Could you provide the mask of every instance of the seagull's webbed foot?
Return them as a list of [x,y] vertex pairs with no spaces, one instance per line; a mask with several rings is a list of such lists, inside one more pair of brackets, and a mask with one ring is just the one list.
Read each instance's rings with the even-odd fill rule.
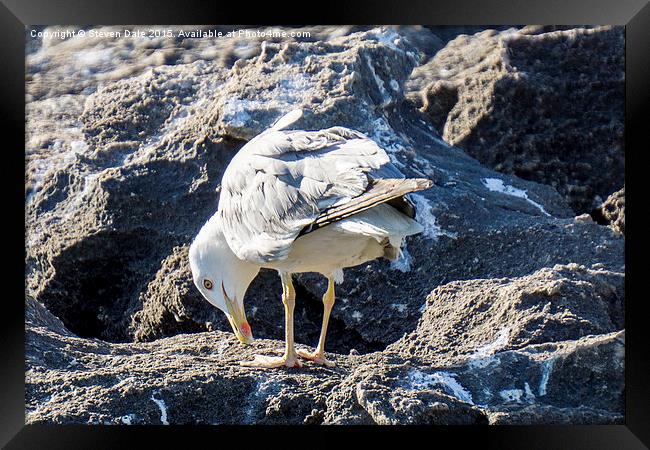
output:
[[297,354],[301,357],[308,360],[312,361],[317,364],[326,366],[327,367],[335,367],[335,362],[327,359],[324,354],[317,351],[315,352],[309,352],[301,350],[297,350]]
[[260,355],[255,355],[254,359],[250,361],[244,361],[239,364],[243,366],[258,368],[272,368],[283,367],[300,368],[302,365],[295,355],[277,357],[273,357]]

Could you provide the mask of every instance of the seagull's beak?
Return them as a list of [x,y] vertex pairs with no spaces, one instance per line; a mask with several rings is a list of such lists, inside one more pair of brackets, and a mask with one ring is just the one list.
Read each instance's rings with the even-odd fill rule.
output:
[[245,344],[251,344],[254,340],[250,326],[247,321],[243,314],[244,313],[239,313],[229,308],[228,319],[235,334],[239,341]]
[[252,334],[251,328],[246,319],[244,309],[238,307],[236,302],[230,300],[224,290],[224,295],[227,301],[226,302],[228,311],[226,315],[236,336],[241,343],[250,344],[254,341]]

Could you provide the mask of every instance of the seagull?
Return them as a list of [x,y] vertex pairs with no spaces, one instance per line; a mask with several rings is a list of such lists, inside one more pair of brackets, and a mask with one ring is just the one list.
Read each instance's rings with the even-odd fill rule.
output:
[[[340,126],[315,131],[287,130],[304,115],[300,108],[284,115],[269,128],[249,141],[232,159],[223,175],[217,212],[202,227],[190,246],[189,259],[194,284],[209,303],[224,312],[237,338],[246,345],[253,342],[251,328],[246,319],[243,300],[248,287],[262,268],[275,269],[280,276],[285,317],[285,348],[282,357],[256,355],[253,360],[239,363],[245,366],[262,368],[301,367],[300,357],[331,368],[335,364],[325,356],[325,343],[329,319],[335,300],[335,283],[343,282],[343,270],[382,257],[392,261],[400,258],[405,237],[419,233],[424,229],[415,219],[415,206],[405,195],[432,187],[431,179],[407,178],[391,163],[386,151],[362,133]],[[324,310],[320,337],[315,352],[295,351],[293,317],[295,298],[292,273],[318,272],[328,278],[328,287],[322,298]]]

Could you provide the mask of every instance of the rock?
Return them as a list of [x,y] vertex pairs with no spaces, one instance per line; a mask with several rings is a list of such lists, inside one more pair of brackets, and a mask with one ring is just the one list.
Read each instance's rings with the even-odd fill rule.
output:
[[587,25],[574,25],[570,26],[558,25],[531,25],[523,26],[497,25],[428,25],[424,27],[439,39],[443,46],[460,35],[472,35],[487,30],[503,31],[512,28],[518,29],[519,33],[532,34],[539,34],[547,32],[577,28],[593,28]]
[[[316,26],[298,30],[286,28],[265,28],[266,35],[257,34],[257,30],[243,26],[174,26],[177,36],[165,35],[163,27],[132,27],[110,26],[87,28],[81,27],[35,27],[34,31],[44,33],[41,38],[37,35],[32,37],[30,28],[27,38],[31,50],[27,56],[27,95],[33,100],[58,96],[64,94],[90,94],[103,84],[141,74],[152,67],[189,64],[199,61],[209,61],[222,68],[230,68],[238,60],[256,57],[260,52],[262,42],[309,41],[327,40],[332,37],[349,34],[362,28],[349,26]],[[290,37],[291,30],[304,33],[294,38]],[[212,32],[214,37],[200,37],[202,33]],[[103,37],[90,37],[91,30],[98,35],[103,32]],[[85,36],[79,35],[79,30],[85,31]],[[64,34],[75,30],[75,35]],[[284,36],[277,31],[287,32]],[[184,36],[179,35],[180,30],[184,32]]]
[[[309,27],[312,37],[296,39],[182,40],[180,53],[164,38],[125,52],[126,40],[96,41],[70,39],[42,46],[28,54],[26,185],[27,401],[29,423],[305,423],[396,424],[525,423],[537,421],[594,423],[621,421],[619,390],[623,323],[624,236],[596,221],[577,220],[563,197],[552,187],[495,171],[438,137],[426,114],[414,108],[406,86],[416,67],[466,40],[468,61],[474,40],[497,40],[498,32],[458,38],[436,54],[440,42],[430,30],[415,27],[349,28]],[[246,293],[246,311],[257,342],[250,348],[237,343],[222,313],[208,304],[193,285],[187,259],[189,243],[217,207],[221,175],[238,148],[296,106],[305,109],[297,128],[314,129],[343,125],[365,133],[388,151],[392,161],[407,175],[431,178],[434,188],[412,196],[425,232],[409,239],[400,261],[378,261],[345,271],[330,322],[327,346],[339,367],[327,370],[308,364],[299,371],[260,372],[236,364],[258,352],[279,352],[284,337],[280,282],[273,271],[263,270]],[[533,390],[537,402],[527,401],[526,382],[532,390],[549,358],[564,362],[582,377],[599,377],[612,388],[609,398],[586,389],[567,397]],[[320,329],[324,278],[311,274],[296,275],[296,341],[315,345]],[[480,348],[505,341],[490,357],[501,358],[503,373],[484,382],[468,358]],[[540,44],[563,33],[530,28]],[[595,37],[609,33],[598,28],[573,34]],[[559,381],[556,392],[569,389],[570,378],[552,377]],[[442,83],[437,88],[441,98],[454,88]],[[600,375],[588,371],[598,355]],[[505,401],[502,390],[526,401]]]
[[428,361],[439,358],[454,362],[461,358],[469,358],[478,361],[482,358],[488,358],[497,350],[521,348],[528,345],[578,339],[590,335],[611,333],[624,328],[624,314],[625,282],[624,273],[599,269],[593,270],[574,264],[541,269],[530,275],[514,278],[497,278],[450,282],[435,289],[427,298],[424,311],[415,330],[388,347],[388,350],[398,350],[404,357],[414,357]]
[[330,355],[339,365],[332,370],[307,363],[300,369],[267,371],[241,367],[237,362],[252,358],[254,353],[279,353],[282,343],[275,341],[257,341],[253,346],[241,346],[230,332],[182,334],[149,343],[113,344],[93,339],[78,338],[57,324],[57,320],[29,296],[26,300],[27,321],[26,325],[26,423],[87,424],[451,424],[522,423],[621,423],[623,407],[623,332],[587,337],[577,340],[526,346],[520,349],[500,352],[480,360],[470,358],[466,364],[439,365],[435,359],[424,364],[398,357],[389,352],[357,356]]
[[561,408],[545,405],[531,405],[516,409],[511,409],[489,413],[490,424],[525,425],[536,424],[543,420],[545,424],[554,425],[567,425],[602,424],[624,424],[624,417],[622,414],[585,407],[569,408]]
[[228,325],[224,315],[215,309],[207,309],[203,306],[205,301],[193,284],[188,259],[188,245],[173,248],[172,254],[163,261],[160,268],[153,279],[139,298],[140,302],[132,306],[132,312],[125,314],[124,318],[130,320],[129,326],[130,334],[136,342],[149,341],[166,336],[187,332],[205,331],[199,324],[210,324],[210,329],[227,329]]
[[[339,299],[331,315],[344,321],[349,328],[354,328],[367,342],[378,342],[388,345],[416,326],[428,290],[451,280],[463,280],[477,278],[499,278],[525,275],[549,265],[566,264],[572,261],[579,261],[587,267],[602,265],[616,271],[623,271],[624,259],[622,255],[623,242],[617,239],[614,233],[593,223],[588,225],[569,223],[554,225],[542,225],[529,223],[522,226],[490,231],[473,231],[454,239],[439,238],[437,244],[425,252],[426,240],[417,237],[409,242],[408,251],[411,258],[411,271],[403,273],[384,262],[376,262],[360,269],[346,271],[346,281],[338,288]],[[310,275],[301,275],[299,280],[316,293],[325,291],[325,283],[320,278]]]
[[592,215],[599,223],[608,225],[616,231],[624,235],[625,233],[625,186],[622,189],[610,195],[601,206],[594,211]]
[[368,355],[366,363],[360,366],[337,387],[327,400],[327,409],[325,413],[325,424],[351,425],[368,424],[390,425],[403,424],[439,424],[450,425],[473,424],[488,424],[487,416],[478,408],[470,404],[463,398],[458,398],[443,391],[434,389],[430,386],[412,384],[409,380],[409,373],[414,370],[408,362]]
[[461,147],[484,164],[499,171],[553,186],[563,195],[576,213],[591,212],[608,195],[623,184],[624,172],[623,124],[624,118],[624,31],[622,27],[582,28],[549,32],[531,26],[521,30],[511,29],[503,31],[487,30],[471,36],[462,35],[451,41],[427,63],[417,68],[409,82],[421,87],[425,78],[429,83],[422,91],[423,109],[431,118],[431,122],[446,142]]
[[593,217],[589,214],[588,214],[584,213],[586,214],[581,214],[575,217],[574,220],[577,222],[587,222],[585,223],[591,222],[593,221]]
[[[383,423],[440,423],[434,411],[446,413],[444,423],[502,423],[515,424],[550,423],[622,423],[624,406],[624,331],[623,314],[624,274],[569,265],[540,270],[533,275],[513,280],[497,279],[447,283],[432,292],[416,330],[392,344],[384,351],[379,363],[359,367],[328,400],[328,405],[342,404],[335,414],[325,413],[325,423],[346,424]],[[441,396],[451,396],[456,403],[433,406],[441,401]],[[438,390],[431,398],[430,390]]]
[[25,301],[26,305],[25,312],[25,322],[26,326],[30,326],[35,328],[49,330],[63,336],[74,336],[57,317],[53,315],[40,303],[31,297],[27,296]]
[[[531,424],[539,422],[542,417],[552,423],[622,423],[624,407],[624,331],[603,335],[585,337],[575,341],[530,346],[519,350],[500,353],[485,367],[470,363],[464,367],[457,368],[458,382],[474,393],[474,401],[485,406],[491,423]],[[508,376],[504,377],[503,367],[507,367]]]
[[[278,342],[258,342],[255,346],[242,349],[232,334],[224,332],[185,334],[145,344],[112,344],[94,339],[86,339],[60,334],[46,326],[52,319],[33,324],[28,322],[26,356],[26,403],[28,423],[85,424],[184,424],[301,423],[315,419],[311,411],[322,409],[328,392],[334,387],[337,379],[348,370],[345,361],[341,361],[341,368],[334,370],[309,367],[297,372],[277,371],[272,373],[247,369],[237,363],[243,359],[249,359],[255,351],[267,351]],[[26,300],[26,311],[44,308],[31,299]]]
[[[425,26],[438,41],[434,51],[427,53],[418,66],[414,68],[404,86],[406,98],[415,104],[419,109],[423,106],[422,92],[429,84],[429,80],[432,76],[428,64],[432,57],[441,49],[454,39],[460,35],[471,35],[488,30],[505,30],[512,27],[506,26],[460,26],[445,25],[441,26]],[[444,98],[441,98],[437,101],[444,104]],[[448,112],[453,105],[449,105]],[[435,129],[441,129],[437,125]],[[432,112],[428,113],[433,116]]]
[[[263,42],[316,41],[347,35],[365,27],[339,26],[317,26],[299,30],[302,34],[295,38],[278,36],[259,36],[254,29],[232,26],[182,26],[177,31],[184,31],[189,37],[153,36],[151,28],[105,27],[93,28],[94,32],[108,34],[121,33],[119,37],[101,38],[75,35],[71,37],[64,32],[80,31],[78,27],[37,27],[26,30],[27,52],[26,59],[27,173],[26,194],[32,197],[39,189],[45,171],[59,168],[76,158],[76,154],[86,154],[87,142],[82,130],[92,135],[102,133],[80,119],[85,103],[89,96],[104,88],[118,101],[118,105],[109,104],[102,110],[101,101],[88,111],[88,115],[108,115],[106,124],[125,126],[126,131],[104,126],[102,132],[137,136],[137,142],[121,143],[115,150],[124,151],[156,136],[143,134],[142,126],[155,128],[170,115],[173,103],[168,94],[183,93],[168,89],[170,81],[154,74],[152,68],[168,74],[176,68],[205,68],[214,73],[230,70],[235,62],[259,56]],[[185,88],[185,94],[201,84],[195,77],[201,74],[176,70],[177,79]],[[234,32],[236,37],[198,38],[189,35],[209,31],[225,33]],[[210,76],[211,89],[215,89],[226,72],[220,76]],[[129,89],[127,79],[137,80],[139,88]],[[134,37],[133,32],[143,32],[145,37]],[[279,30],[270,28],[264,31],[271,33]],[[160,111],[153,106],[166,106]],[[240,32],[249,34],[238,37]],[[91,30],[81,28],[87,33]]]

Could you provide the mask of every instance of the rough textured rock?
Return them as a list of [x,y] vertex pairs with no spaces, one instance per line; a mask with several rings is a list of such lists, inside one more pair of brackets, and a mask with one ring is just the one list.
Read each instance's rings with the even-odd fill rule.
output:
[[488,419],[484,412],[463,398],[451,395],[444,383],[419,383],[419,380],[413,381],[412,374],[419,372],[409,362],[385,356],[366,355],[364,362],[347,376],[327,399],[324,423],[342,425],[377,424],[384,425],[407,424],[488,424]]
[[307,363],[300,369],[267,371],[240,367],[238,361],[249,359],[256,353],[271,354],[281,352],[282,342],[262,340],[244,348],[231,334],[222,332],[182,334],[148,343],[116,344],[76,337],[34,299],[26,297],[26,405],[27,423],[142,424],[428,424],[622,423],[624,332],[583,337],[577,340],[525,346],[516,350],[505,350],[493,345],[494,353],[478,350],[480,357],[469,357],[466,362],[447,364],[435,357],[426,361],[403,358],[392,351],[358,356],[328,355],[339,365],[332,370]]
[[625,235],[625,186],[622,189],[610,195],[601,206],[594,211],[592,215],[598,222],[610,225],[613,229]]
[[[237,363],[257,350],[269,351],[280,343],[263,341],[244,351],[231,333],[218,332],[183,335],[144,344],[112,344],[94,339],[85,339],[59,333],[53,330],[42,319],[30,320],[28,311],[26,359],[26,410],[28,423],[143,424],[187,424],[306,423],[322,421],[314,411],[322,410],[328,393],[346,370],[347,362],[341,358],[339,369],[333,370],[309,366],[292,373],[279,371],[271,373],[243,368]],[[43,309],[37,302],[27,299],[26,310]]]
[[[125,27],[115,26],[79,28],[62,26],[36,27],[35,30],[52,32],[84,29],[86,36],[57,37],[51,33],[43,39],[38,37],[32,38],[28,34],[27,70],[27,98],[35,100],[67,94],[88,94],[94,92],[98,85],[138,75],[152,67],[190,64],[201,60],[214,62],[218,67],[230,68],[236,61],[258,56],[263,42],[308,41],[321,41],[369,27],[341,26],[316,26],[300,29],[270,27],[261,30],[267,32],[285,31],[287,35],[257,35],[254,29],[235,25],[227,26],[173,26],[175,31],[184,31],[188,37],[168,36],[163,33],[164,27],[148,26]],[[235,31],[235,38],[199,38],[189,34],[209,31],[225,33]],[[308,31],[310,35],[301,35],[293,38],[288,35],[290,31]],[[90,29],[105,34],[101,37],[93,38],[89,36]],[[112,38],[110,33],[121,32],[123,36]],[[137,32],[144,33],[144,38],[138,38],[133,36]],[[251,34],[239,37],[240,30]],[[124,30],[130,30],[131,36],[126,36]]]
[[[624,235],[574,213],[555,188],[492,170],[440,138],[427,115],[416,108],[407,88],[415,71],[456,48],[469,78],[480,75],[476,42],[527,47],[518,57],[545,54],[549,45],[568,33],[527,26],[516,40],[509,31],[458,37],[438,52],[446,39],[420,27],[308,27],[313,33],[309,39],[182,40],[154,39],[131,48],[122,40],[33,42],[27,57],[26,210],[26,247],[28,422],[160,423],[163,400],[169,423],[601,423],[621,421]],[[205,302],[192,284],[186,250],[198,230],[216,209],[221,174],[237,150],[281,115],[298,106],[306,111],[296,128],[315,129],[341,125],[362,131],[379,143],[406,175],[432,178],[435,187],[412,197],[425,232],[409,239],[402,259],[392,264],[381,260],[346,271],[332,315],[327,345],[340,367],[332,370],[308,366],[298,371],[261,372],[241,369],[235,362],[282,347],[283,317],[277,274],[264,269],[247,292],[246,312],[258,343],[249,349],[236,342],[222,313]],[[324,280],[313,274],[297,274],[296,341],[315,345],[320,329]],[[436,95],[442,111],[455,104],[453,83],[439,85]],[[611,33],[616,44],[618,30],[573,30],[577,42]],[[573,393],[569,371],[599,382]],[[582,44],[576,50],[558,54],[556,66],[570,67]],[[550,360],[557,362],[544,395],[539,387]],[[499,361],[476,366],[475,352]],[[608,387],[609,398],[590,389]],[[534,87],[554,78],[547,73]]]
[[485,164],[499,171],[553,186],[562,194],[576,213],[590,212],[624,183],[624,27],[605,27],[539,32],[544,30],[528,27],[521,30],[511,29],[503,31],[486,30],[471,36],[462,35],[451,41],[426,64],[419,67],[410,78],[419,87],[423,78],[429,81],[422,92],[424,109],[445,141],[462,148]]
[[[157,128],[169,115],[178,95],[189,101],[188,93],[200,86],[195,78],[181,70],[176,73],[185,90],[170,89],[167,80],[155,75],[154,67],[164,71],[172,67],[207,67],[210,72],[228,71],[236,61],[254,58],[260,54],[263,42],[306,41],[319,41],[348,34],[361,27],[344,26],[334,27],[321,26],[304,29],[310,35],[293,38],[250,35],[240,38],[207,39],[149,36],[150,27],[101,27],[92,29],[105,34],[127,30],[144,32],[146,39],[124,36],[117,38],[95,38],[81,37],[55,38],[50,34],[45,38],[31,37],[31,30],[27,31],[26,80],[27,101],[26,158],[28,163],[26,193],[31,196],[39,189],[45,172],[61,166],[75,158],[75,154],[87,153],[84,130],[92,135],[104,133],[137,136],[139,143],[154,136],[146,134],[142,127]],[[106,87],[120,105],[107,104],[102,110],[102,100],[88,114],[112,114],[104,125],[119,124],[123,129],[110,129],[106,126],[95,133],[88,122],[80,120],[87,97]],[[234,30],[257,31],[235,26],[186,26],[175,29],[195,33],[209,30],[225,33]],[[77,27],[34,27],[38,31],[50,33],[77,30]],[[135,79],[140,86],[130,90],[126,81]],[[208,74],[217,86],[221,77]],[[153,106],[164,106],[162,111]],[[271,28],[263,31],[278,31]]]
[[[487,31],[491,33],[509,30],[517,30],[518,34],[534,35],[556,31],[576,28],[576,26],[544,25],[510,26],[506,25],[492,26],[462,26],[445,25],[441,26],[425,26],[438,39],[433,51],[424,51],[419,66],[414,68],[404,86],[407,99],[416,104],[419,109],[427,101],[427,97],[432,98],[434,94],[426,95],[426,89],[431,83],[431,79],[439,79],[441,74],[437,67],[436,63],[429,63],[439,50],[455,39],[466,39],[470,36]],[[464,59],[473,59],[480,54],[473,49],[469,53],[464,55]],[[433,108],[437,105],[444,104],[445,99],[436,99],[435,102],[428,102],[429,106]],[[443,117],[430,109],[429,116],[438,118]],[[444,122],[439,126],[435,126],[437,130],[442,130]],[[453,105],[450,105],[446,111],[441,111],[440,114],[448,112]],[[594,28],[585,24],[579,28]]]
[[[403,273],[384,262],[376,262],[360,269],[346,271],[346,281],[338,288],[339,300],[331,315],[344,321],[348,327],[353,328],[367,341],[390,344],[415,327],[422,310],[424,299],[431,288],[453,280],[464,280],[476,278],[499,278],[525,275],[545,267],[577,261],[588,267],[606,268],[619,272],[624,270],[623,241],[613,232],[594,223],[570,221],[553,224],[533,224],[523,220],[520,225],[487,231],[465,230],[455,239],[441,238],[425,252],[426,239],[416,238],[410,241],[408,249],[413,270]],[[308,289],[319,293],[325,290],[325,282],[316,276],[302,275],[300,279]],[[437,217],[446,217],[446,213]]]
[[585,336],[610,333],[624,328],[624,273],[605,270],[593,270],[574,264],[566,266],[556,266],[539,270],[530,275],[516,278],[497,278],[450,282],[437,288],[427,297],[426,308],[415,330],[390,346],[388,350],[398,350],[404,357],[414,357],[427,360],[443,357],[451,362],[468,357],[472,359],[488,357],[497,350],[521,348],[528,345],[579,339]]

